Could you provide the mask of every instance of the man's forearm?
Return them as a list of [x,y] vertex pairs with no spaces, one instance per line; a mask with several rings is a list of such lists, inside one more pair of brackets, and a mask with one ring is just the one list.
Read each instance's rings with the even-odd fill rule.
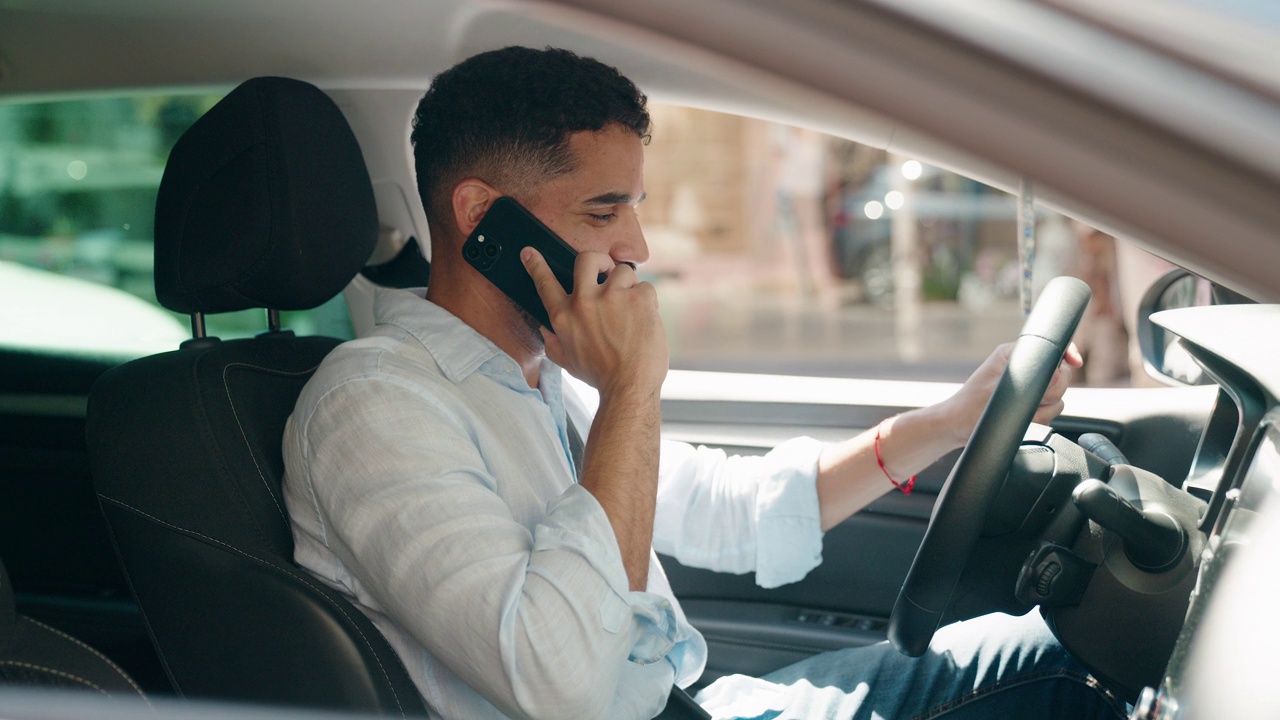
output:
[[581,484],[594,495],[605,511],[616,536],[631,590],[646,590],[652,537],[658,472],[661,423],[659,392],[642,390],[602,394],[601,402],[585,446]]
[[[826,531],[862,508],[893,487],[886,473],[899,483],[922,470],[947,452],[963,445],[971,435],[1006,365],[1013,347],[1011,343],[997,347],[953,396],[935,405],[907,412],[884,421],[874,428],[843,443],[829,447],[820,458],[817,483],[822,529]],[[1070,383],[1073,368],[1081,367],[1083,361],[1075,345],[1067,347],[1062,363],[1054,374],[1033,419],[1036,423],[1048,423],[1063,410],[1063,395]],[[884,466],[883,471],[876,459],[875,440],[877,431],[881,432],[880,453]]]
[[[956,445],[936,407],[916,410],[885,420],[876,427],[842,443],[828,447],[820,457],[817,484],[822,528],[824,532],[894,488],[886,474],[901,482],[925,468]],[[882,471],[876,458],[875,441],[877,430],[881,432],[881,454],[886,468]]]

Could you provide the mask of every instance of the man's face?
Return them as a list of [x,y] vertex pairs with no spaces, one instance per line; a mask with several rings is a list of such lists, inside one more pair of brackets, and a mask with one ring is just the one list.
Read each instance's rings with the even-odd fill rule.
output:
[[540,186],[537,191],[519,199],[534,215],[579,252],[592,251],[606,253],[617,263],[626,262],[637,265],[648,260],[648,249],[641,230],[636,209],[645,196],[643,178],[643,143],[635,133],[619,125],[610,125],[598,132],[579,132],[570,136],[569,147],[576,161],[575,169]]

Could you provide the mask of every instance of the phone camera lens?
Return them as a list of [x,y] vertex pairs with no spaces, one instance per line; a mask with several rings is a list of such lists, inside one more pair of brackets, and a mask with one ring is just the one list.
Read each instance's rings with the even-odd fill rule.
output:
[[490,244],[485,246],[484,251],[485,255],[490,258],[494,258],[498,255],[499,249],[496,245]]
[[474,245],[467,245],[464,249],[464,253],[467,258],[471,260],[479,259],[481,252],[479,248]]

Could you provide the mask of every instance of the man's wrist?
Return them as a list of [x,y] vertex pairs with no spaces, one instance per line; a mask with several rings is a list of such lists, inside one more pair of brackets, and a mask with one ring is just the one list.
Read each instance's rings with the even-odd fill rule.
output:
[[632,408],[637,410],[652,407],[660,407],[661,395],[661,384],[652,386],[631,382],[623,382],[614,384],[603,385],[599,388],[600,406],[602,410],[606,405],[619,408]]
[[958,430],[958,421],[947,400],[934,405],[908,411],[894,419],[893,431],[900,439],[891,443],[896,447],[909,437],[912,446],[934,459],[964,445],[967,441],[967,434]]

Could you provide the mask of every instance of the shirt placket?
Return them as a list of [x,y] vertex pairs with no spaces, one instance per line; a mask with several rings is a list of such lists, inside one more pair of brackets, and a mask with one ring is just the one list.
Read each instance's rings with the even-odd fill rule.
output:
[[504,357],[495,357],[481,365],[481,371],[517,392],[529,400],[537,403],[541,407],[543,419],[551,424],[546,429],[558,439],[565,466],[571,480],[576,483],[578,478],[578,470],[574,461],[568,436],[567,417],[562,391],[562,384],[557,367],[547,368],[544,364],[542,381],[538,389],[529,388],[525,378],[514,361]]

